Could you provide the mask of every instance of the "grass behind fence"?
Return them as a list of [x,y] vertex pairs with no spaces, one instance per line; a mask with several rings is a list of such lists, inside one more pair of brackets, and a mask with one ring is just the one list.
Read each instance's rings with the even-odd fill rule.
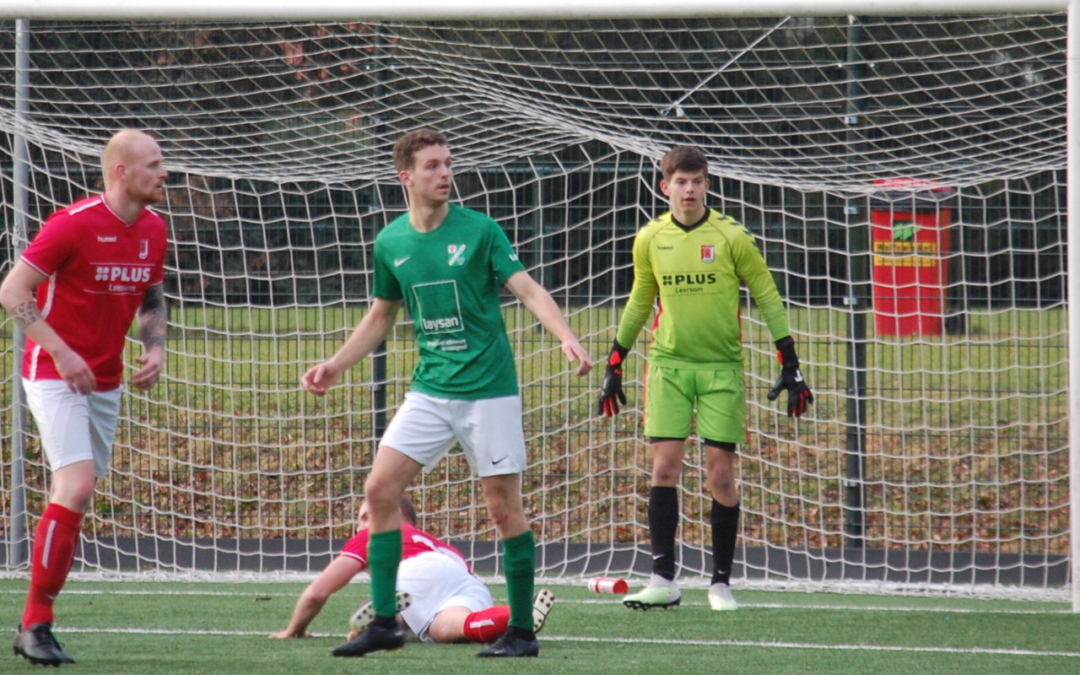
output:
[[[359,307],[185,308],[174,312],[166,381],[148,394],[128,393],[124,411],[134,423],[121,426],[112,475],[96,504],[102,536],[152,530],[179,536],[346,536],[351,529],[353,509],[376,442],[372,360],[365,359],[324,399],[305,394],[297,383],[302,372],[339,348],[363,313]],[[1021,553],[1064,553],[1067,548],[1067,351],[1064,309],[969,312],[964,336],[876,337],[867,342],[864,451],[868,537],[880,545],[990,547]],[[595,402],[603,365],[587,378],[573,378],[557,345],[520,306],[504,311],[518,359],[531,464],[525,485],[530,514],[545,521],[545,537],[600,541],[638,541],[649,461],[635,407],[640,405],[647,335],[640,336],[627,375],[631,411],[611,420],[595,417]],[[744,320],[750,425],[757,432],[741,450],[744,499],[749,506],[744,525],[759,540],[830,546],[842,542],[843,500],[841,481],[851,442],[847,315],[839,310],[793,308],[789,314],[816,400],[806,421],[794,422],[764,396],[777,372],[770,337],[759,322]],[[491,535],[465,463],[453,457],[421,482],[421,508],[432,516],[425,525],[442,535]],[[410,327],[400,324],[388,343],[386,395],[388,416],[404,394],[416,356]],[[601,362],[613,338],[617,308],[570,309],[570,321],[595,360]],[[31,511],[42,507],[44,472],[38,464],[29,466]],[[683,506],[691,522],[705,521],[703,500],[686,499]],[[9,357],[1,367],[0,400],[11,401]],[[692,494],[701,493],[700,476],[691,465],[684,480]],[[686,532],[696,541],[700,528]]]

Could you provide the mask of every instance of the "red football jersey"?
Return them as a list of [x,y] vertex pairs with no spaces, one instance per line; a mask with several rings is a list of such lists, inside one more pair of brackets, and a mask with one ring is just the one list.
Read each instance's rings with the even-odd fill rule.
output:
[[[113,390],[120,385],[123,367],[122,358],[126,336],[148,288],[163,283],[167,241],[166,226],[160,215],[145,208],[133,224],[127,224],[106,204],[103,195],[80,201],[52,215],[22,255],[22,260],[50,278],[36,290],[36,302],[43,316],[60,337],[86,361],[95,374],[97,391]],[[31,380],[61,379],[50,354],[28,338],[23,366],[23,376]]]
[[[438,551],[457,557],[467,570],[469,567],[462,553],[452,546],[436,538],[429,535],[406,523],[402,523],[402,560],[411,558],[425,552]],[[342,550],[342,555],[348,555],[357,559],[367,568],[367,554],[369,538],[369,530],[365,528],[347,541]]]

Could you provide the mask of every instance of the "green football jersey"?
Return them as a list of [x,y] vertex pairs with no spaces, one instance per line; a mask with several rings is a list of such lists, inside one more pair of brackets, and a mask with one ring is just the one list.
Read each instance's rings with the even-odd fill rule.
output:
[[730,218],[710,209],[706,220],[688,231],[676,224],[668,212],[638,231],[633,247],[634,283],[617,332],[617,341],[630,348],[653,309],[654,301],[660,296],[653,327],[654,339],[648,354],[649,363],[679,367],[720,369],[743,367],[740,316],[740,280],[746,284],[755,300],[775,340],[790,335],[785,310],[774,280],[751,236],[743,226]]
[[423,233],[412,228],[407,213],[392,222],[377,235],[374,250],[374,295],[381,299],[404,302],[414,325],[420,360],[413,373],[412,390],[443,398],[475,400],[518,394],[516,369],[501,310],[500,289],[511,276],[524,269],[504,232],[493,219],[477,212],[452,204],[446,218],[434,231]]

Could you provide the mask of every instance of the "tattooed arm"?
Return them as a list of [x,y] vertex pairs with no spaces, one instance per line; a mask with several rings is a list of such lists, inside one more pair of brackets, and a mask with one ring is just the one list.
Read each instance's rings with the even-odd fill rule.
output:
[[145,348],[145,353],[135,360],[142,366],[132,377],[131,383],[139,389],[147,389],[156,384],[164,367],[168,312],[163,290],[163,285],[159,284],[148,288],[138,313],[138,328],[140,338]]
[[34,299],[34,291],[48,278],[23,261],[19,259],[0,286],[0,303],[12,316],[17,325],[26,335],[50,354],[59,373],[72,392],[85,394],[93,391],[96,381],[93,372],[83,358],[71,348],[41,316]]
[[18,327],[24,331],[28,326],[41,319],[42,316],[34,300],[31,300],[15,306],[11,311],[12,317]]

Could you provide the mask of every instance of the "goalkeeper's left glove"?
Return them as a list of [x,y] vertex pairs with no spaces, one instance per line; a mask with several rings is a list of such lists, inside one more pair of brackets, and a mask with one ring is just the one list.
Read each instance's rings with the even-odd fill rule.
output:
[[773,401],[778,398],[782,390],[787,389],[789,393],[788,400],[788,416],[800,417],[814,401],[814,397],[810,389],[804,380],[799,367],[799,361],[796,353],[793,339],[789,336],[776,341],[777,357],[782,366],[781,374],[768,394],[768,400]]
[[622,387],[623,375],[623,364],[628,353],[629,349],[623,347],[615,340],[607,360],[606,372],[602,384],[600,398],[598,404],[598,413],[611,417],[618,414],[620,403],[624,406],[628,403]]

